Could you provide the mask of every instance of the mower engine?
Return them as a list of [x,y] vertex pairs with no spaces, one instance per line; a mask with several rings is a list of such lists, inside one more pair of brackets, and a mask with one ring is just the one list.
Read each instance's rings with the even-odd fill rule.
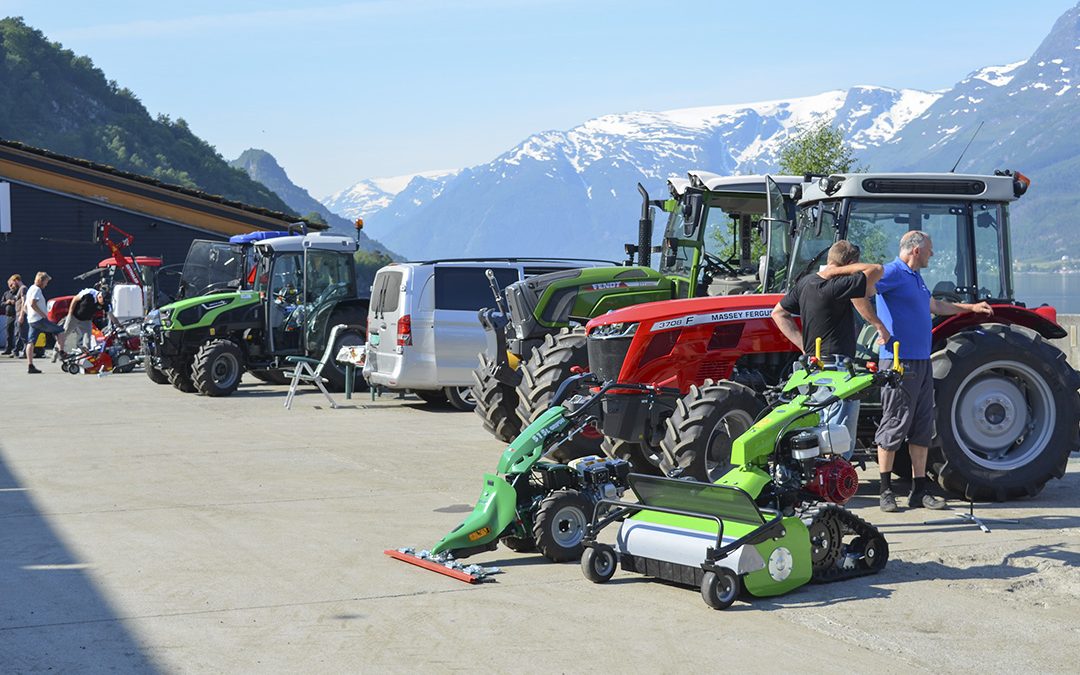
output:
[[579,491],[587,496],[594,504],[602,499],[615,499],[621,497],[629,485],[628,479],[631,469],[630,463],[626,460],[595,456],[588,456],[573,460],[568,463],[569,468],[579,476]]
[[824,501],[843,505],[853,497],[858,487],[858,477],[854,468],[842,455],[850,446],[850,434],[847,428],[841,425],[824,425],[798,432],[786,438],[782,444],[783,455],[791,460],[779,462],[775,468],[777,485],[788,491],[804,490]]

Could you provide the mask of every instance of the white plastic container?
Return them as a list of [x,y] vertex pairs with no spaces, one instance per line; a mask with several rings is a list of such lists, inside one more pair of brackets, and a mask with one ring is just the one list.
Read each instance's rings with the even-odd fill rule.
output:
[[118,284],[113,289],[111,306],[112,312],[117,319],[122,322],[129,319],[138,318],[144,316],[144,296],[142,287],[131,284]]

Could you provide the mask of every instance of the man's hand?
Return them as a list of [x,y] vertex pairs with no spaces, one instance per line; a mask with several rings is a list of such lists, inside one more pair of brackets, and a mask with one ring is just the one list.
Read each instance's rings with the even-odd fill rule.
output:
[[983,301],[968,306],[970,312],[976,313],[978,314],[993,315],[993,309],[987,302]]
[[874,326],[877,331],[877,338],[876,343],[878,347],[884,346],[890,343],[892,337],[883,323]]

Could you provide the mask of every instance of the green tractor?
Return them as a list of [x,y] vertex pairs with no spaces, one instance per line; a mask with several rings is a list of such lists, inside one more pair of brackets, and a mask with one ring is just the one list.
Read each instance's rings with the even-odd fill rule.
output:
[[[489,348],[474,371],[476,410],[488,432],[508,443],[547,409],[557,388],[576,368],[589,368],[584,327],[589,319],[617,309],[649,302],[710,295],[727,295],[778,291],[783,288],[795,205],[788,196],[804,179],[790,176],[722,176],[693,170],[686,179],[669,179],[670,199],[652,201],[643,186],[637,185],[643,201],[637,244],[626,244],[626,266],[562,271],[533,277],[496,292],[497,307],[480,311],[480,321],[489,335]],[[670,215],[660,246],[653,248],[653,206]],[[587,432],[577,441],[583,454],[597,452],[600,434]],[[650,266],[653,252],[661,253],[658,268]]]
[[[348,327],[338,333],[335,348],[363,344],[368,300],[358,298],[354,257],[358,245],[352,238],[319,233],[257,240],[250,245],[253,254],[251,274],[235,289],[179,300],[149,314],[143,329],[149,357],[146,368],[162,375],[179,390],[213,396],[228,396],[236,390],[244,372],[265,373],[280,370],[287,356],[302,355],[319,358],[326,348],[331,328],[340,323]],[[322,372],[330,388],[340,391],[345,387],[345,370],[332,361]]]

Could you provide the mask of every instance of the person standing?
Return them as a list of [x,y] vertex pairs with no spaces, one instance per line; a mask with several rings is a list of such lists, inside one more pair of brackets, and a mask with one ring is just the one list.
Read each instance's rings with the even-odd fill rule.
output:
[[[823,360],[836,362],[840,366],[856,356],[857,328],[853,309],[857,310],[879,332],[879,345],[889,336],[866,297],[873,294],[875,285],[883,273],[882,265],[858,263],[860,252],[857,246],[846,240],[839,240],[829,249],[826,266],[819,272],[802,277],[772,310],[772,318],[783,334],[804,353],[813,346],[819,336],[822,340],[821,349]],[[823,411],[823,422],[847,427],[851,443],[842,454],[849,459],[854,450],[860,404],[857,399],[837,401]],[[802,322],[801,332],[793,316],[800,315]]]
[[34,284],[27,289],[24,306],[28,327],[28,339],[26,347],[26,356],[28,364],[28,373],[35,374],[42,372],[33,365],[33,357],[34,347],[39,334],[60,334],[64,329],[47,318],[47,306],[44,294],[44,289],[52,278],[46,272],[38,272],[35,277]]
[[8,285],[9,289],[4,297],[12,299],[13,305],[10,311],[15,312],[10,317],[8,332],[9,339],[8,343],[11,350],[9,354],[11,358],[17,357],[25,345],[25,299],[26,287],[21,280],[21,275],[15,274],[9,278]]
[[3,354],[11,356],[16,346],[16,340],[15,333],[17,325],[17,313],[16,309],[19,304],[19,290],[22,286],[20,274],[12,274],[7,281],[7,287],[0,299],[0,321],[3,325],[3,332],[5,340]]
[[900,358],[904,371],[900,386],[882,388],[882,417],[875,439],[878,446],[878,460],[881,477],[880,509],[890,513],[898,509],[890,478],[897,450],[906,442],[910,454],[913,480],[908,500],[908,508],[944,509],[947,503],[942,498],[931,494],[926,476],[928,447],[934,433],[934,385],[930,358],[932,342],[932,315],[944,316],[970,312],[992,315],[993,310],[988,303],[954,303],[933,298],[919,271],[928,266],[933,251],[931,237],[923,231],[913,230],[901,236],[899,256],[885,266],[883,278],[878,282],[877,312],[893,339],[880,348],[881,368],[889,367],[893,357],[893,341],[899,341]]

